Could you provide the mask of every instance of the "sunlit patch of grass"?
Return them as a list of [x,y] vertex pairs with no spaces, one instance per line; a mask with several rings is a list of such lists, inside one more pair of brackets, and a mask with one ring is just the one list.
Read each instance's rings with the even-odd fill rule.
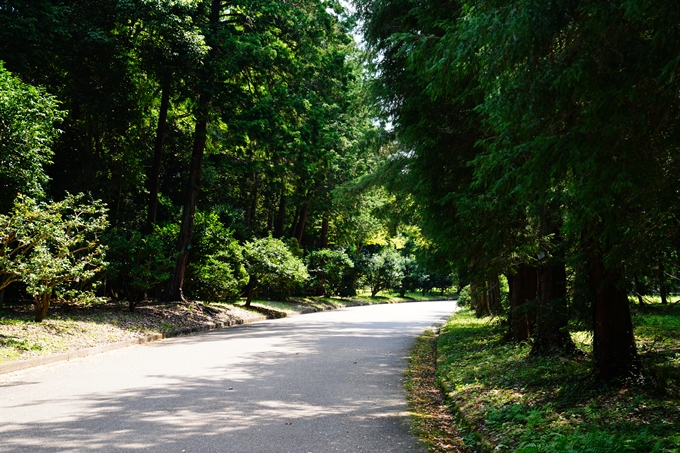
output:
[[[590,358],[586,356],[566,357],[529,357],[530,343],[510,344],[502,340],[503,332],[492,320],[475,318],[473,314],[466,310],[455,315],[442,330],[438,345],[440,357],[439,376],[451,392],[450,396],[464,415],[499,451],[536,452],[584,452],[589,451],[678,452],[677,434],[680,430],[680,411],[678,407],[680,366],[672,351],[677,351],[678,341],[658,340],[656,344],[662,351],[655,350],[657,363],[641,353],[649,377],[639,383],[605,386],[592,379]],[[676,322],[667,310],[658,318],[646,316],[638,329],[650,329],[637,337],[643,340],[669,334]],[[589,351],[593,338],[586,332],[576,332],[571,335],[582,350]],[[663,393],[659,388],[659,380],[663,381]]]
[[571,332],[571,336],[577,348],[586,353],[592,353],[592,344],[593,336],[592,332],[588,331],[575,331]]

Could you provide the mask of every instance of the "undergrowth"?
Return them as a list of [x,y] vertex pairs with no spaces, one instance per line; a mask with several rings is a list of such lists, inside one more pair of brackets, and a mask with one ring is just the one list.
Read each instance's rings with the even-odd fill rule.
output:
[[[586,356],[537,358],[529,357],[530,343],[512,344],[503,341],[503,328],[492,319],[477,319],[467,310],[457,313],[443,329],[438,342],[439,360],[438,376],[450,392],[450,396],[467,421],[499,451],[511,451],[521,453],[603,452],[678,453],[680,449],[680,307],[648,307],[647,312],[636,315],[636,337],[641,359],[645,368],[645,377],[638,382],[607,386],[592,379],[590,357]],[[589,335],[578,333],[573,337],[582,349],[589,351]]]

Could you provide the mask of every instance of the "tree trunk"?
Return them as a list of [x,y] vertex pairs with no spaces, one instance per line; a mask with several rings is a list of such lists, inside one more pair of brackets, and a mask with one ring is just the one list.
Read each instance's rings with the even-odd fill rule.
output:
[[323,215],[322,220],[321,234],[320,243],[320,247],[323,249],[327,249],[328,247],[329,220],[330,214],[327,210]]
[[660,259],[658,268],[659,270],[659,292],[661,299],[661,304],[667,304],[667,288],[666,283],[665,268],[662,261]]
[[284,233],[284,229],[286,210],[286,205],[285,188],[282,188],[280,198],[277,215],[274,228],[273,238],[282,238]]
[[162,160],[162,156],[166,132],[167,114],[169,109],[170,89],[170,84],[167,82],[163,84],[161,96],[161,102],[157,127],[152,165],[150,169],[149,178],[149,199],[146,230],[147,235],[153,233],[153,226],[157,219],[158,199],[160,180],[160,171]]
[[535,319],[534,306],[537,294],[537,268],[521,263],[516,274],[512,274],[508,278],[510,289],[510,305],[509,322],[510,336],[514,341],[519,342],[528,340],[533,332]]
[[638,375],[640,371],[640,364],[636,349],[628,299],[622,284],[622,271],[614,269],[606,268],[599,253],[594,253],[591,257],[591,285],[595,296],[593,306],[593,322],[594,330],[593,345],[594,367],[595,374],[600,378],[606,381]]
[[46,317],[48,310],[50,304],[51,292],[47,293],[44,293],[34,297],[34,302],[36,307],[34,320],[36,322],[40,322]]
[[[477,306],[479,302],[478,297],[478,287],[477,282],[471,282],[470,285],[470,309],[475,311],[475,314],[477,311]],[[423,295],[425,292],[425,290],[423,290]]]
[[[200,94],[197,108],[194,138],[190,168],[189,182],[186,200],[183,210],[182,223],[179,236],[177,250],[178,254],[175,267],[169,279],[162,299],[166,301],[184,301],[183,290],[183,285],[191,244],[196,207],[200,191],[200,184],[203,160],[207,138],[207,128],[210,106],[212,98],[211,91],[208,86],[211,82],[211,76],[207,75],[203,80],[205,90]],[[221,0],[212,0],[209,21],[211,25],[217,24],[220,18]],[[215,46],[210,51],[215,52]]]
[[204,153],[207,137],[207,113],[209,101],[207,96],[201,96],[199,103],[199,119],[196,124],[189,179],[188,191],[183,211],[182,223],[180,231],[177,249],[178,254],[175,266],[167,285],[162,299],[166,301],[184,301],[183,290],[183,283],[190,251],[195,214],[200,188],[200,182]]
[[257,173],[253,173],[253,188],[249,210],[250,214],[248,218],[246,223],[249,228],[252,224],[256,225],[257,215],[257,211],[259,192],[259,183]]
[[567,279],[565,261],[565,248],[560,231],[560,224],[561,220],[553,215],[554,210],[547,206],[542,216],[541,229],[542,234],[550,237],[550,246],[537,270],[537,288],[536,321],[533,333],[532,355],[574,354],[577,350],[568,330],[568,322],[569,318],[567,293],[566,291]]
[[300,211],[300,216],[299,225],[296,231],[297,235],[296,236],[299,246],[303,245],[302,244],[302,239],[304,232],[306,222],[308,213],[308,208],[310,196],[309,193],[305,198],[304,203]]
[[644,301],[643,296],[645,295],[645,291],[644,287],[641,282],[639,276],[635,276],[634,278],[635,290],[638,301],[640,306],[644,306],[646,305]]
[[298,230],[300,214],[301,214],[301,210],[299,206],[296,209],[291,226],[290,233],[290,237],[294,237],[297,238],[298,234],[297,232]]
[[257,285],[257,278],[253,275],[251,275],[248,284],[246,288],[246,301],[245,305],[246,307],[250,307],[255,294],[255,290]]
[[489,279],[489,307],[490,311],[493,316],[501,315],[503,313],[503,309],[501,301],[500,284],[499,277],[496,273]]
[[563,261],[553,258],[538,268],[538,295],[536,307],[536,323],[533,335],[533,342],[531,354],[538,355],[565,354],[571,354],[575,352],[576,348],[568,331],[568,310],[566,288],[566,269]]
[[488,282],[484,281],[477,285],[477,295],[476,314],[477,318],[480,318],[492,315],[489,306],[489,300],[487,288],[487,283]]

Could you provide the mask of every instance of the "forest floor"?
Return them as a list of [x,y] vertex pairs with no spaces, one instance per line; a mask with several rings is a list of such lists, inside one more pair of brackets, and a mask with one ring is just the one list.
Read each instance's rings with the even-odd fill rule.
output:
[[410,293],[402,298],[395,294],[382,293],[375,297],[360,295],[351,299],[331,298],[303,298],[280,301],[255,300],[249,308],[244,307],[242,301],[234,303],[209,303],[196,302],[161,304],[150,302],[138,304],[133,311],[129,311],[127,302],[110,302],[85,306],[56,302],[52,304],[46,318],[41,322],[34,322],[33,305],[27,304],[0,308],[0,364],[32,359],[130,340],[145,338],[153,334],[174,335],[185,333],[192,329],[220,325],[235,325],[268,318],[278,318],[298,314],[351,306],[439,299],[445,297]]
[[642,452],[680,453],[680,304],[652,304],[642,308],[635,306],[633,312],[636,342],[643,369],[640,377],[613,384],[600,383],[592,375],[592,336],[584,331],[572,333],[573,339],[584,354],[571,357],[529,357],[530,343],[512,344],[502,340],[506,327],[496,319],[478,319],[467,309],[460,311],[442,328],[436,341],[437,361],[436,379],[448,397],[449,411],[462,435],[463,450],[440,448],[436,445],[451,445],[444,435],[440,441],[435,435],[430,451],[467,451],[532,453],[621,452]]

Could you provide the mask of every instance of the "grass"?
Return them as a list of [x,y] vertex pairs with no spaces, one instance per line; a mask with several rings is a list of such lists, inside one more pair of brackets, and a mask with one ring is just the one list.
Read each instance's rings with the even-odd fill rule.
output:
[[443,452],[461,452],[470,451],[463,447],[461,437],[456,427],[451,411],[441,390],[436,384],[435,374],[437,334],[428,329],[416,341],[411,350],[407,369],[405,373],[404,385],[406,392],[411,420],[412,433],[420,439],[427,447],[430,452],[438,453]]
[[[604,385],[592,379],[590,358],[586,356],[570,358],[529,358],[530,344],[509,344],[501,341],[503,330],[494,320],[476,318],[467,310],[457,313],[443,329],[438,341],[439,359],[438,376],[469,428],[469,444],[475,443],[473,434],[477,433],[498,451],[526,453],[579,452],[651,452],[680,453],[680,307],[651,306],[635,314],[637,348],[646,371],[645,378],[638,382],[615,385]],[[573,334],[578,345],[586,351],[590,350],[591,336],[584,332]]]
[[47,318],[39,323],[33,321],[33,313],[30,305],[0,309],[0,363],[29,359],[132,339],[155,333],[166,333],[174,330],[201,325],[209,322],[242,319],[250,314],[234,307],[221,310],[217,313],[205,313],[198,304],[174,304],[141,306],[131,313],[124,302],[82,307],[56,303],[51,308]]

